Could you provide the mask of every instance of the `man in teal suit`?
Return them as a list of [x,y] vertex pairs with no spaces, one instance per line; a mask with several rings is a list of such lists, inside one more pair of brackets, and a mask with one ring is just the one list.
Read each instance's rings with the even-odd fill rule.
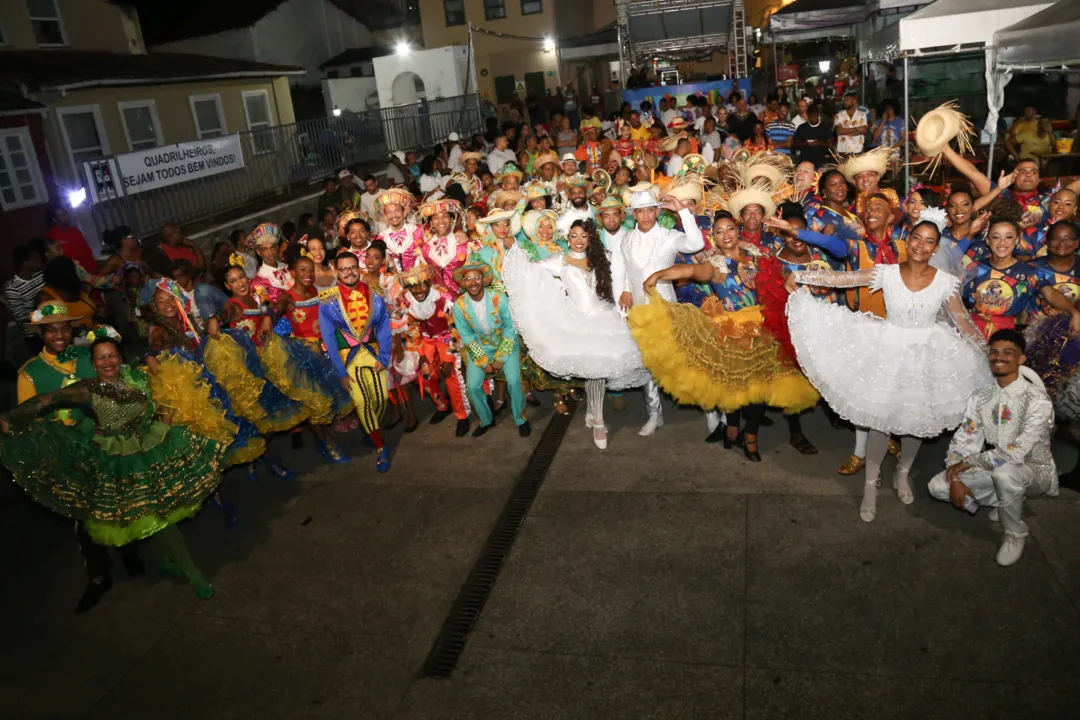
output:
[[493,275],[491,266],[476,260],[471,260],[454,272],[454,279],[465,291],[453,304],[453,318],[466,371],[466,388],[469,399],[482,423],[471,435],[478,438],[494,426],[493,416],[483,389],[484,381],[501,373],[505,379],[514,421],[522,438],[531,435],[531,427],[524,415],[525,401],[521,378],[520,343],[512,320],[507,295],[489,290]]

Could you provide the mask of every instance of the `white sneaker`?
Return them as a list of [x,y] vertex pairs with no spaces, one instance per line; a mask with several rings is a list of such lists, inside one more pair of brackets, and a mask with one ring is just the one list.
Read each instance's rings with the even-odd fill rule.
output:
[[644,437],[651,436],[657,429],[663,425],[663,420],[662,415],[658,414],[656,415],[651,415],[646,423],[639,431],[639,435]]
[[602,426],[594,426],[593,431],[593,437],[594,443],[598,448],[602,450],[607,448],[607,432],[605,427],[601,425]]
[[1010,566],[1018,561],[1022,554],[1027,537],[1018,536],[1006,531],[1003,536],[1003,540],[996,557],[997,563],[1002,566]]
[[990,509],[988,517],[991,522],[999,522],[999,514],[998,509],[995,507]]
[[710,435],[718,428],[721,423],[720,413],[714,410],[706,413],[707,429]]

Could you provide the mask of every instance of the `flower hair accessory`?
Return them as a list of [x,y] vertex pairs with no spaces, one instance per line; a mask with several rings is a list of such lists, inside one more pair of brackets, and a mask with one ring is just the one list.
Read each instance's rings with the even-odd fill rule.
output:
[[299,252],[300,256],[309,259],[313,259],[312,254],[307,250],[306,246],[302,246]]
[[229,258],[229,266],[243,268],[246,266],[246,262],[243,256],[237,253],[232,253]]
[[43,304],[32,312],[30,316],[31,323],[38,324],[42,324],[50,321],[50,319],[63,317],[68,320],[69,313],[66,305],[60,302],[49,302]]
[[122,340],[121,335],[113,327],[106,325],[99,325],[86,334],[86,341],[91,344],[98,341],[107,340],[112,340],[118,342]]
[[945,210],[940,207],[932,206],[923,209],[919,215],[919,222],[927,221],[932,223],[938,228],[939,234],[945,231],[947,220]]

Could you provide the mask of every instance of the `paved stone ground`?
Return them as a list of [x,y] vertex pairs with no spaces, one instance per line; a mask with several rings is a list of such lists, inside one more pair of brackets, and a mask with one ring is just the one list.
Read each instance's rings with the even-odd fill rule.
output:
[[[993,562],[1000,532],[982,513],[973,518],[926,497],[925,482],[944,456],[945,440],[924,447],[916,467],[917,502],[903,507],[885,484],[874,524],[856,517],[862,477],[843,478],[834,471],[850,449],[851,433],[832,430],[819,414],[806,417],[807,433],[823,453],[804,458],[788,446],[783,420],[763,432],[764,463],[750,464],[739,453],[703,444],[704,421],[699,411],[666,409],[668,424],[650,439],[640,439],[641,399],[631,396],[628,412],[607,414],[612,431],[608,452],[595,450],[580,415],[575,419],[452,678],[420,679],[419,670],[451,603],[550,417],[547,408],[533,417],[536,433],[523,442],[506,420],[482,440],[454,439],[452,421],[405,437],[390,475],[376,475],[370,451],[354,443],[355,460],[347,466],[322,467],[311,448],[294,453],[283,439],[275,449],[305,473],[298,481],[227,479],[226,488],[241,509],[242,527],[229,531],[213,507],[183,527],[194,555],[219,592],[204,602],[173,577],[126,578],[119,569],[115,589],[87,616],[71,614],[84,580],[70,525],[27,503],[8,483],[0,493],[0,557],[7,580],[0,589],[0,718],[621,718],[1073,718],[1080,698],[1080,496],[1070,492],[1029,504],[1034,538],[1019,565],[1003,570]],[[1067,470],[1076,459],[1066,448],[1059,458]]]

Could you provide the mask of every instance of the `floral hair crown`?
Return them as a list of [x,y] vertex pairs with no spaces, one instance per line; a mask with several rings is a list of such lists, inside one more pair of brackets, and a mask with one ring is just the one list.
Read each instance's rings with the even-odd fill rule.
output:
[[237,253],[232,253],[229,258],[229,265],[233,267],[237,267],[242,268],[246,267],[246,263],[245,258],[241,255]]
[[106,325],[99,325],[86,334],[86,341],[91,344],[98,341],[105,340],[112,340],[118,342],[122,340],[121,335],[113,327]]
[[919,222],[927,221],[932,223],[938,227],[939,234],[943,232],[947,223],[947,218],[944,209],[934,206],[923,208],[919,215]]

